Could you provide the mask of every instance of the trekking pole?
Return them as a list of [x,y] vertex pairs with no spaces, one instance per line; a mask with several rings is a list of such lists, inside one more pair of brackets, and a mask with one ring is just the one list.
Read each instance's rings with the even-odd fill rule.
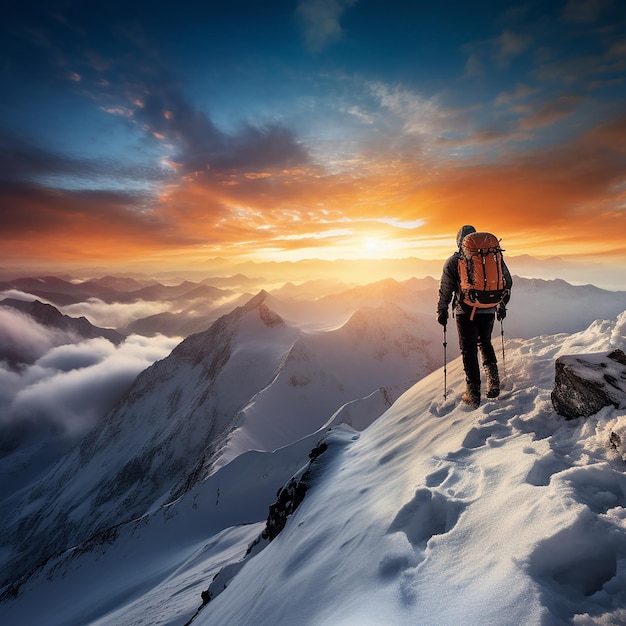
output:
[[506,368],[505,355],[504,340],[504,336],[503,321],[501,318],[500,322],[501,326],[501,333],[502,353],[503,373],[503,377],[506,377]]
[[444,402],[447,398],[447,339],[447,327],[445,324],[443,327],[443,344],[444,366],[443,370],[444,372],[444,394],[443,392]]

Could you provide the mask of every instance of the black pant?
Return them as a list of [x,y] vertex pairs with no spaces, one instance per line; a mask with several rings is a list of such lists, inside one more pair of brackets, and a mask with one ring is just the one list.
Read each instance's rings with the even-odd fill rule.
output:
[[485,313],[476,313],[473,320],[469,319],[470,315],[462,314],[456,316],[460,348],[468,386],[476,390],[480,390],[480,372],[478,358],[478,349],[480,349],[483,366],[495,365],[497,361],[491,338],[495,318],[495,314]]

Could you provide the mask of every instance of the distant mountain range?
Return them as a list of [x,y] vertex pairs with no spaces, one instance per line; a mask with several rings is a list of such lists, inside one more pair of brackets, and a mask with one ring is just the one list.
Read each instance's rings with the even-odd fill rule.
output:
[[[79,282],[51,277],[21,278],[0,283],[0,290],[15,300],[21,293],[44,300],[64,309],[83,302],[95,307],[98,301],[111,306],[156,302],[168,309],[144,315],[140,312],[127,324],[113,327],[121,334],[184,336],[203,331],[220,316],[243,304],[265,285],[263,280],[255,284],[255,280],[240,274],[227,278],[206,278],[199,282],[185,281],[172,285],[166,285],[149,278],[142,282],[136,279],[107,276],[100,279]],[[335,279],[314,279],[296,284],[287,282],[268,290],[274,298],[273,306],[281,316],[298,324],[305,323],[313,327],[330,326],[342,323],[356,308],[392,302],[413,313],[434,314],[437,299],[438,279],[413,277],[402,281],[388,278],[361,285],[351,285]],[[584,328],[597,317],[611,318],[623,310],[626,299],[626,292],[600,289],[592,285],[573,285],[560,279],[531,279],[514,276],[515,283],[506,326],[508,336],[533,337],[539,333],[572,332]]]
[[54,304],[62,306],[96,298],[108,303],[127,303],[140,300],[149,301],[169,301],[203,299],[218,299],[232,295],[232,291],[215,287],[208,284],[185,281],[175,285],[165,285],[153,280],[140,281],[128,278],[118,278],[110,276],[79,282],[73,282],[51,276],[22,278],[0,282],[0,291],[18,290],[40,297]]
[[[90,323],[85,317],[75,318],[63,314],[52,305],[43,303],[37,300],[33,301],[28,301],[11,298],[0,299],[0,307],[15,311],[28,316],[38,324],[46,328],[62,331],[67,338],[71,337],[75,341],[99,337],[106,339],[117,346],[125,339],[125,335],[112,329],[99,328]],[[20,341],[20,337],[11,336],[7,329],[4,333],[4,340],[0,345],[0,361],[5,360],[10,366],[15,367],[27,363],[32,363],[35,359],[27,351],[23,350]]]

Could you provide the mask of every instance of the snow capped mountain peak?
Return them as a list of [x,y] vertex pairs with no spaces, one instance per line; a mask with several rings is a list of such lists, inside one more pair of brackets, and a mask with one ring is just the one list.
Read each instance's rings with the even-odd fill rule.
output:
[[336,335],[347,335],[357,338],[367,333],[378,333],[391,332],[399,326],[404,326],[411,323],[411,317],[402,309],[397,305],[391,302],[387,302],[378,307],[363,307],[354,312],[342,327],[335,332]]
[[262,292],[245,305],[216,321],[208,330],[187,338],[167,357],[142,372],[120,403],[82,442],[78,449],[61,460],[43,480],[54,488],[44,490],[37,508],[47,509],[46,516],[36,514],[23,533],[25,503],[17,496],[2,504],[7,519],[6,538],[13,543],[15,557],[8,560],[3,573],[19,573],[31,567],[44,549],[49,553],[67,548],[70,542],[84,541],[92,534],[141,515],[153,506],[176,498],[209,472],[240,409],[272,380],[273,373],[295,340],[297,330],[289,327],[264,304],[268,293]]

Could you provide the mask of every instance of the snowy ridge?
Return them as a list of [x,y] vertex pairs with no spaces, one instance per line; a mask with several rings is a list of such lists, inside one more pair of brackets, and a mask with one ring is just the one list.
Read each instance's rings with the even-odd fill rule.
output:
[[457,406],[463,378],[458,359],[449,368],[455,395],[451,403],[432,400],[440,394],[441,371],[431,375],[408,391],[332,464],[332,469],[319,479],[278,538],[245,565],[224,592],[206,606],[194,624],[286,624],[468,624],[619,624],[626,620],[626,451],[610,445],[610,432],[624,432],[626,413],[607,408],[586,421],[567,422],[552,411],[549,398],[554,374],[554,359],[561,354],[601,351],[626,344],[626,312],[615,323],[598,322],[582,333],[513,341],[508,347],[509,387],[499,401],[484,403],[475,413]]
[[[335,331],[311,333],[301,333],[281,363],[272,382],[252,398],[238,416],[237,424],[215,466],[219,468],[247,449],[271,450],[284,446],[320,428],[337,409],[350,402],[364,398],[381,388],[388,388],[388,398],[396,397],[425,375],[439,367],[441,347],[432,337],[421,317],[409,315],[395,305],[389,304],[380,307],[359,309],[344,325]],[[369,413],[369,422],[364,417],[357,422],[364,428],[380,414]]]
[[[366,427],[405,389],[437,366],[431,341],[426,338],[419,320],[395,308],[391,317],[387,308],[355,314],[362,326],[356,338],[350,329],[354,324],[346,324],[347,330],[328,337],[329,333],[305,334],[288,324],[268,307],[269,294],[262,291],[245,305],[216,321],[208,330],[185,339],[169,356],[142,372],[121,402],[82,442],[78,448],[64,458],[32,489],[6,499],[0,506],[0,513],[5,521],[3,569],[4,581],[13,583],[47,557],[142,516],[180,497],[197,483],[250,450],[272,451],[311,435],[324,426],[342,406],[370,395],[368,412],[353,418],[353,424]],[[390,346],[381,354],[381,342]]]

